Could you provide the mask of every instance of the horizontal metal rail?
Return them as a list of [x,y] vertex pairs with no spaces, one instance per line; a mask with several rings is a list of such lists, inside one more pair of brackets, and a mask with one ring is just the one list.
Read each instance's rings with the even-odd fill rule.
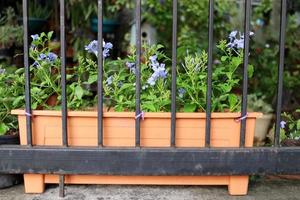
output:
[[191,148],[155,148],[157,149],[131,148],[114,149],[112,148],[92,148],[54,147],[56,148],[34,147],[4,146],[0,149],[0,173],[27,173],[50,174],[78,174],[113,175],[212,175],[236,175],[259,174],[300,174],[300,148],[216,148],[205,148],[201,149]]

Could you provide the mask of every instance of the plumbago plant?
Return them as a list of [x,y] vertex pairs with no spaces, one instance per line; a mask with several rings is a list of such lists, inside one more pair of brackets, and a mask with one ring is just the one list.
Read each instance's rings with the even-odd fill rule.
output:
[[[168,76],[168,71],[165,64],[158,61],[165,62],[169,62],[169,59],[159,50],[163,47],[160,45],[156,45],[152,46],[144,46],[143,62],[141,64],[141,86],[142,84],[141,99],[142,103],[141,106],[142,110],[154,112],[167,111],[170,104],[170,92],[169,87],[170,79]],[[133,47],[127,58],[113,61],[105,60],[104,67],[104,73],[103,71],[104,81],[103,85],[104,93],[105,103],[108,108],[112,108],[116,111],[133,111],[135,108],[135,82],[136,80],[135,75],[136,71],[135,66],[135,50]],[[86,48],[88,52],[98,55],[97,48],[98,50],[97,41],[92,41]],[[96,70],[90,72],[89,78],[87,82],[89,84],[93,84],[97,82],[98,75]],[[112,47],[111,43],[104,44],[104,48],[103,55],[105,59],[108,55],[107,53]],[[96,63],[91,60],[91,58],[85,61],[94,65],[94,70],[96,67]]]
[[[240,84],[241,76],[239,73],[239,68],[242,63],[244,38],[243,34],[237,31],[233,31],[229,37],[229,42],[224,40],[220,42],[218,46],[219,52],[219,59],[216,63],[212,79],[213,90],[212,94],[212,110],[221,112],[228,111],[233,112],[239,110],[241,101],[239,95],[233,92]],[[141,66],[141,108],[143,111],[160,112],[170,111],[170,85],[171,79],[170,72],[170,60],[162,51],[163,46],[159,45],[155,45],[150,47],[144,46],[144,51]],[[207,54],[204,50],[202,53],[193,55],[187,54],[181,66],[178,66],[177,75],[177,85],[179,89],[177,93],[178,110],[186,112],[205,111],[206,105]],[[116,61],[106,61],[104,64],[104,93],[106,101],[106,105],[113,108],[117,111],[134,111],[135,107],[135,61],[136,63],[135,50],[133,49],[129,56],[125,59],[120,59]],[[94,41],[85,49],[97,56],[97,42]],[[88,80],[89,85],[97,82],[97,72],[92,72]],[[253,66],[249,64],[249,77],[253,76]],[[92,63],[89,59],[87,62]]]
[[[30,51],[31,64],[30,68],[32,109],[60,109],[61,97],[61,59],[47,46],[51,39],[53,32],[32,35]],[[216,46],[219,50],[217,59],[215,62],[212,79],[212,111],[225,112],[234,112],[239,110],[241,101],[239,95],[235,92],[241,81],[240,67],[243,59],[243,34],[234,30],[230,35],[228,41],[223,40]],[[171,77],[170,73],[171,61],[165,54],[162,45],[144,46],[140,65],[141,78],[141,110],[145,112],[169,112],[171,105]],[[109,53],[113,47],[111,43],[103,42],[104,69],[103,74],[103,93],[105,106],[108,110],[119,111],[135,111],[136,75],[136,51],[133,47],[125,59],[109,60]],[[177,68],[177,110],[185,112],[205,112],[206,104],[207,53],[203,50],[201,53],[191,54],[187,53],[183,61]],[[94,109],[97,105],[97,95],[92,85],[97,85],[98,73],[96,58],[98,54],[98,41],[93,41],[84,48],[90,55],[86,57],[79,57],[78,64],[67,68],[67,105],[70,110],[81,110]],[[0,135],[11,129],[17,129],[17,120],[9,114],[12,109],[23,108],[25,104],[24,83],[25,77],[24,69],[19,69],[13,74],[8,74],[1,68],[0,73],[0,100],[5,103],[0,105]],[[253,67],[249,64],[249,78],[253,73]]]

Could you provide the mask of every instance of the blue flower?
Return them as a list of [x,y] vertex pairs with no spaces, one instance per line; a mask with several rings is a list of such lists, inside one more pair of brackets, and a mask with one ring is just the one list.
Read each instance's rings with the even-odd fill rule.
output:
[[149,79],[147,81],[148,84],[152,86],[154,86],[156,82],[159,78],[165,79],[167,77],[167,73],[165,68],[165,64],[160,64],[157,62],[158,63],[157,66],[155,62],[155,64],[152,69],[153,69],[154,72],[153,73]]
[[103,49],[103,57],[105,58],[109,56],[110,54],[109,53],[109,49]]
[[147,83],[152,86],[154,86],[156,82],[155,78],[152,76],[147,80]]
[[[92,53],[96,55],[97,57],[98,55],[98,41],[96,40],[94,40],[89,43],[89,44],[85,46],[85,50],[89,52],[87,53]],[[109,56],[109,52],[113,47],[112,43],[108,42],[109,43],[105,43],[103,40],[103,57],[105,58]]]
[[154,71],[150,78],[147,81],[148,84],[152,86],[154,86],[157,80],[158,79],[160,78],[165,79],[167,77],[167,73],[165,68],[165,64],[161,63],[161,65],[157,60],[157,55],[152,55],[154,56],[150,56],[149,59],[151,63],[150,64],[152,68],[153,72]]
[[179,88],[178,91],[179,97],[182,98],[183,98],[183,97],[186,92],[187,91],[183,88]]
[[58,57],[55,53],[49,52],[47,58],[50,62],[54,62],[57,58]]
[[134,67],[135,67],[135,63],[127,62],[126,61],[126,66],[130,69]]
[[89,52],[87,53],[94,53],[97,57],[98,53],[98,42],[95,40],[91,41],[88,45],[85,46],[85,50]]
[[38,40],[39,39],[39,35],[37,34],[33,35],[31,35],[31,37],[33,40],[34,41]]
[[103,48],[106,49],[112,49],[113,47],[112,43],[108,42],[109,43],[105,43],[103,40]]
[[[229,39],[229,43],[228,41],[227,47],[231,48],[244,49],[244,34],[243,34],[240,32],[236,31],[232,31],[229,35],[228,37]],[[252,36],[255,34],[252,32],[250,32],[249,35]]]
[[286,122],[285,121],[281,121],[280,124],[280,126],[283,130],[285,128]]
[[47,58],[46,54],[42,53],[41,53],[38,58],[38,60],[43,60]]
[[34,67],[39,68],[40,66],[40,64],[36,61],[31,65]]
[[235,38],[238,32],[238,31],[235,30],[233,31],[229,34],[229,38]]
[[103,55],[104,59],[105,58],[109,56],[110,55],[109,52],[113,47],[112,43],[108,42],[109,43],[105,43],[103,40],[103,48],[104,46]]
[[149,59],[151,63],[151,66],[154,71],[159,67],[159,62],[157,60],[157,55],[152,55],[154,56],[150,56]]
[[127,62],[126,61],[126,65],[130,71],[131,72],[135,74],[135,63]]
[[6,71],[5,69],[0,68],[0,74],[4,74]]
[[154,56],[150,56],[149,59],[151,62],[152,63],[158,62],[157,61],[157,55],[152,55]]
[[109,76],[111,77],[108,77],[107,81],[106,79],[106,83],[109,87],[112,83],[113,81],[113,76]]

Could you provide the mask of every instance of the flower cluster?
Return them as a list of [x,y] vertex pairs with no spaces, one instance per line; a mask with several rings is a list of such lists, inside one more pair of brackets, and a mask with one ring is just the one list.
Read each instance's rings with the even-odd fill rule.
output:
[[[89,52],[87,53],[92,53],[96,55],[97,57],[98,55],[98,41],[96,40],[94,40],[89,43],[89,44],[85,46],[85,50]],[[103,43],[103,57],[105,58],[109,56],[110,55],[109,52],[113,47],[112,43],[108,42],[107,44],[104,40]]]
[[[244,34],[235,30],[230,33],[228,39],[229,37],[229,43],[228,41],[227,47],[231,48],[244,49]],[[250,32],[250,36],[252,36],[255,34],[252,32]]]
[[159,78],[165,79],[167,77],[167,73],[165,68],[165,64],[161,63],[161,65],[157,60],[157,55],[153,55],[152,57],[151,55],[149,59],[151,63],[151,67],[154,72],[153,73],[149,79],[148,78],[147,82],[150,86],[154,86]]
[[43,53],[39,54],[38,58],[36,59],[38,60],[37,62],[36,60],[33,64],[34,67],[38,67],[40,66],[39,62],[38,61],[44,61],[51,63],[54,63],[58,57],[55,53],[51,52],[50,52],[46,54]]
[[130,62],[126,62],[126,65],[127,67],[130,71],[131,72],[134,74],[135,74],[135,69],[136,71],[135,67],[135,63]]

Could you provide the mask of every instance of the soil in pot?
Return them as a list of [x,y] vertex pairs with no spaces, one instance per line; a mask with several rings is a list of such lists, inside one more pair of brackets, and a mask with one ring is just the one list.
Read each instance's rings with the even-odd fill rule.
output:
[[[0,174],[0,189],[6,188],[20,183],[21,181],[21,177],[20,175],[8,174]],[[10,130],[6,135],[0,136],[0,145],[14,145],[19,144],[19,136],[15,130]]]

